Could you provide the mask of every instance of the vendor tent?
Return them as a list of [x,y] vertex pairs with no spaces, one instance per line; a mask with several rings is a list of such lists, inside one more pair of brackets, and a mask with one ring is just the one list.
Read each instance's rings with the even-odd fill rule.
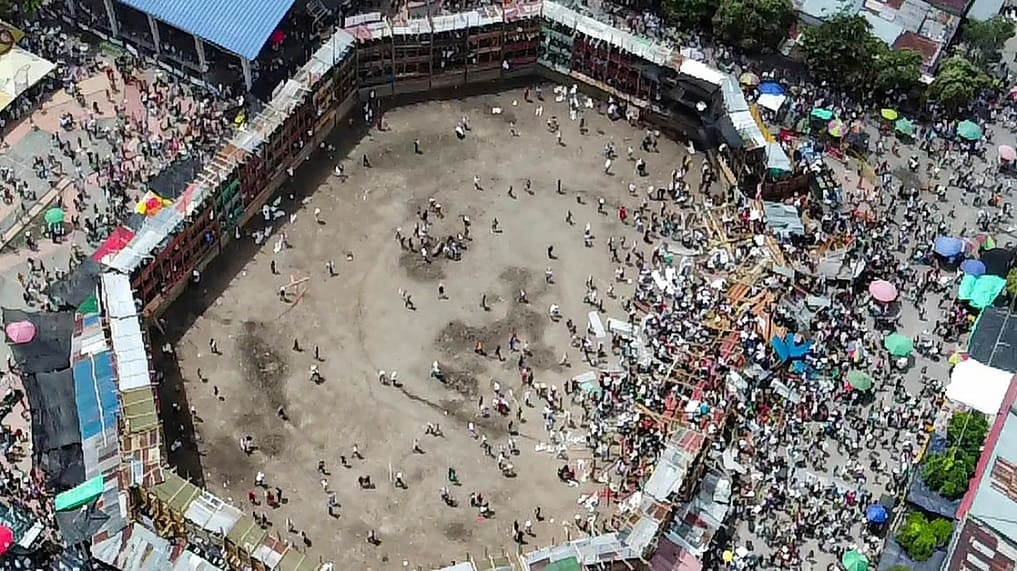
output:
[[1011,381],[1013,374],[1007,371],[988,366],[973,359],[968,359],[958,363],[951,371],[949,384],[946,391],[947,398],[964,404],[986,414],[996,414],[999,410]]

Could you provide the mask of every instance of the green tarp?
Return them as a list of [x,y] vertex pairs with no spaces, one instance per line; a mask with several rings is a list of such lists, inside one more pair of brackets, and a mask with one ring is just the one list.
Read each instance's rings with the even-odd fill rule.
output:
[[82,304],[78,306],[77,311],[79,314],[83,315],[99,313],[99,304],[96,295],[92,294],[82,302]]
[[962,279],[958,292],[958,299],[968,301],[971,306],[980,309],[987,307],[993,303],[1006,286],[1006,279],[997,276],[989,275],[983,275],[976,277],[965,275]]
[[57,511],[71,510],[86,504],[97,498],[103,493],[104,485],[104,481],[101,474],[72,489],[58,495],[55,499],[54,506]]

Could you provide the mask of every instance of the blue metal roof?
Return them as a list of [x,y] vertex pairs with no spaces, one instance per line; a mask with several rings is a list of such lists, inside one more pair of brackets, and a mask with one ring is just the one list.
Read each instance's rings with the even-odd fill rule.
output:
[[273,31],[296,0],[118,0],[121,2],[168,24],[197,36],[226,50],[251,60],[255,59]]

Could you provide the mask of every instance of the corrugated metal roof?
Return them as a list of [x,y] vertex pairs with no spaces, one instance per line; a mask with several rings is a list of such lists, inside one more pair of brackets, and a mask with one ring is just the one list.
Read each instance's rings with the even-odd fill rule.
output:
[[123,3],[175,27],[193,34],[203,39],[250,60],[256,59],[266,41],[293,4],[295,0],[118,0]]
[[243,515],[240,510],[226,503],[221,499],[206,491],[202,491],[200,495],[191,502],[184,514],[185,518],[206,530],[216,533],[227,534]]
[[123,571],[147,571],[156,570],[189,571],[215,571],[220,569],[193,553],[177,547],[140,524],[134,525],[107,539],[93,543],[91,553],[96,559]]
[[969,20],[983,21],[988,20],[999,14],[1004,4],[1004,0],[974,0],[969,9],[966,16]]

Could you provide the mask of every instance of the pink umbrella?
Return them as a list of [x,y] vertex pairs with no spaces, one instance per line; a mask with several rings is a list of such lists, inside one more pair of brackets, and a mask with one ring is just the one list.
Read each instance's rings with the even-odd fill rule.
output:
[[1012,162],[1017,159],[1017,149],[1011,146],[1005,145],[1000,145],[998,148],[998,155],[1001,160],[1009,162]]
[[5,554],[15,542],[13,530],[9,527],[4,525],[0,525],[0,555]]
[[875,300],[882,302],[887,303],[897,298],[898,294],[897,288],[889,282],[884,280],[875,280],[869,284],[869,292]]
[[34,339],[36,332],[34,324],[28,321],[18,321],[6,324],[5,331],[10,341],[15,344],[27,343]]

